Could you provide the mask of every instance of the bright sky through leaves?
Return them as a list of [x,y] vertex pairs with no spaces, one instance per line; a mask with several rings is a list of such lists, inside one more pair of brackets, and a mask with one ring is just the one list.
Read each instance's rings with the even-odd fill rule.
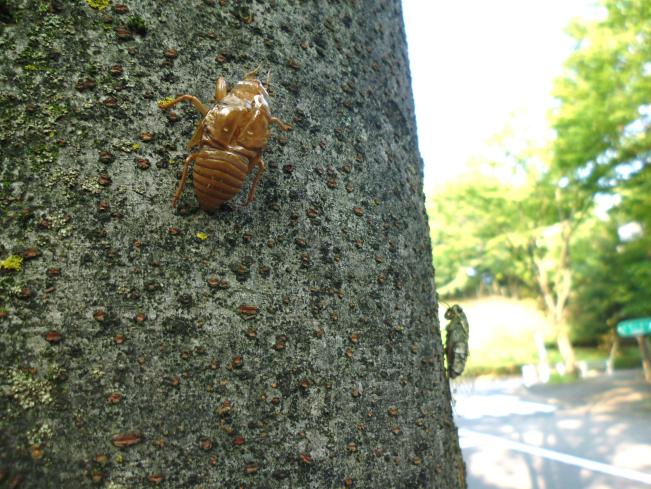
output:
[[425,163],[425,191],[430,192],[436,186],[456,177],[463,171],[468,160],[481,155],[486,141],[504,128],[513,113],[517,115],[517,131],[522,131],[522,137],[540,140],[547,134],[547,114],[552,102],[550,95],[553,79],[561,72],[562,64],[573,48],[573,42],[563,31],[574,17],[589,18],[597,14],[592,0],[403,0],[403,9],[408,40],[411,71],[417,118],[420,150]]

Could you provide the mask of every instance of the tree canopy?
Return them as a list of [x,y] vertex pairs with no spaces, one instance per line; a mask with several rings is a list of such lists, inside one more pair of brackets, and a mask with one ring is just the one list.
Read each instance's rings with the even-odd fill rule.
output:
[[595,21],[576,21],[569,26],[568,32],[576,41],[576,51],[567,59],[565,73],[556,80],[554,92],[558,104],[553,116],[553,125],[557,135],[554,144],[554,166],[595,191],[611,190],[623,181],[642,171],[651,148],[651,134],[648,130],[651,119],[651,106],[648,101],[651,87],[651,4],[644,0],[604,0],[602,4],[607,15],[602,19]]
[[463,296],[490,291],[513,295],[531,295],[541,299],[541,304],[561,324],[568,322],[575,338],[596,338],[622,319],[650,314],[651,264],[649,229],[651,222],[651,130],[651,3],[644,0],[602,0],[600,18],[575,21],[567,28],[575,43],[575,50],[567,60],[564,71],[554,84],[555,103],[550,120],[555,134],[546,147],[519,149],[503,136],[501,153],[482,164],[501,168],[501,179],[478,171],[436,193],[431,200],[432,231],[440,292],[443,296]]

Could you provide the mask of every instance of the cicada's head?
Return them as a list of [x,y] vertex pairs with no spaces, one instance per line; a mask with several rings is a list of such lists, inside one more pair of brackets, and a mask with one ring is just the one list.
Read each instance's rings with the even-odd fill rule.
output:
[[261,81],[256,78],[255,72],[247,73],[244,80],[238,82],[232,89],[229,94],[235,96],[241,100],[250,102],[254,106],[258,106],[262,105],[269,106],[269,96],[267,91]]
[[447,309],[447,310],[444,315],[445,319],[451,320],[461,315],[462,314],[462,310],[460,306],[458,305],[454,305]]

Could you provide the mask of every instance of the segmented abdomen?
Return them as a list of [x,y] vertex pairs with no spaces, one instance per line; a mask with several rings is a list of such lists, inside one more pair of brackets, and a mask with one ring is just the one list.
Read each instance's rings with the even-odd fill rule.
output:
[[206,210],[213,210],[218,208],[240,191],[245,178],[249,172],[249,159],[236,152],[207,146],[203,146],[199,151],[195,160],[193,172],[193,178],[195,194],[201,207]]

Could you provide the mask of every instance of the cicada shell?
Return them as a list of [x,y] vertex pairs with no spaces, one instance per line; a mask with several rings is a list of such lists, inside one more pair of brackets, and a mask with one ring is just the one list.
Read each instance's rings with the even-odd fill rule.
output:
[[190,102],[203,116],[199,123],[195,132],[188,144],[188,149],[197,148],[185,160],[181,179],[171,205],[175,207],[182,194],[190,170],[190,166],[193,162],[193,181],[195,194],[200,206],[208,212],[216,209],[239,193],[247,176],[257,167],[257,172],[252,183],[245,205],[253,201],[257,185],[266,167],[262,157],[262,153],[267,143],[270,124],[275,124],[285,131],[291,127],[270,114],[268,92],[253,71],[245,75],[245,79],[239,82],[229,91],[225,80],[222,76],[217,80],[215,92],[216,105],[210,110],[197,98],[191,95],[183,95],[169,102],[158,103],[160,108],[166,110],[183,101]]

